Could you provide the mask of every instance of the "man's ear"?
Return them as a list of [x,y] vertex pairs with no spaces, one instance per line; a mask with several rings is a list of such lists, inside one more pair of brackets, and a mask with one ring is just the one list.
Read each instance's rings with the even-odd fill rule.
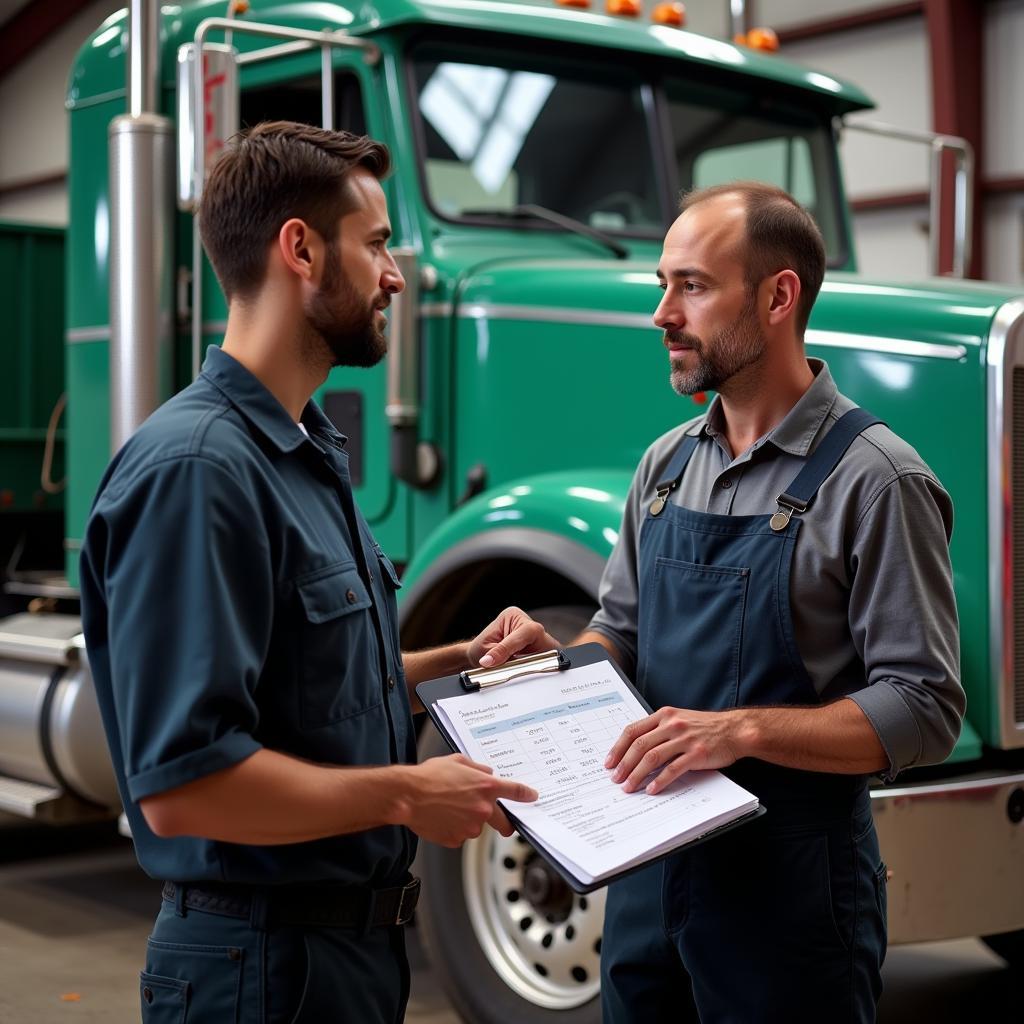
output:
[[770,289],[768,312],[768,321],[770,325],[776,326],[795,316],[796,311],[801,292],[801,283],[798,275],[793,271],[787,269],[769,277],[765,282],[765,287]]
[[277,249],[284,266],[302,281],[318,285],[318,279],[323,263],[323,242],[318,233],[300,218],[291,218],[284,223],[279,230],[276,242]]

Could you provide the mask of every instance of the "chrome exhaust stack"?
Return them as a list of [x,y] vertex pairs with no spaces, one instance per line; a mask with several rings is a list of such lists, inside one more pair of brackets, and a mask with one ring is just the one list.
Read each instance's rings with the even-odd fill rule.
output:
[[129,36],[129,112],[112,120],[108,133],[110,214],[110,319],[111,327],[110,376],[111,448],[115,453],[140,424],[161,402],[161,392],[169,386],[172,338],[171,302],[173,254],[173,181],[174,139],[171,121],[157,113],[159,74],[159,7],[151,0],[131,0]]

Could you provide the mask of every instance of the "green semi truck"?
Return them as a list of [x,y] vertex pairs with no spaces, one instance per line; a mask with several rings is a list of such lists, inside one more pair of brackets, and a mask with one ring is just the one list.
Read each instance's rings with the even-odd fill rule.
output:
[[[953,555],[969,716],[950,760],[873,791],[889,882],[890,934],[894,943],[978,934],[1012,962],[1024,963],[1024,294],[1010,288],[936,277],[907,287],[859,277],[837,147],[847,115],[872,105],[857,87],[739,44],[686,32],[678,5],[662,4],[648,18],[624,0],[604,11],[502,0],[371,0],[357,5],[261,0],[244,12],[212,0],[153,10],[140,1],[104,22],[82,47],[69,78],[70,220],[66,242],[65,378],[0,436],[0,491],[23,468],[26,440],[52,481],[66,472],[62,577],[22,571],[12,557],[6,598],[34,603],[0,622],[0,809],[54,822],[115,813],[117,800],[75,615],[77,553],[91,500],[107,460],[145,415],[192,379],[206,346],[220,341],[227,307],[197,244],[191,215],[207,164],[235,127],[279,117],[370,133],[390,145],[398,169],[385,185],[407,290],[392,305],[389,360],[373,370],[334,369],[317,399],[348,438],[359,503],[389,556],[403,568],[402,639],[407,649],[467,636],[509,602],[535,611],[555,634],[569,639],[593,610],[603,563],[614,545],[631,472],[650,440],[703,408],[708,396],[680,399],[667,385],[661,339],[652,322],[660,241],[681,189],[748,177],[781,184],[815,215],[826,240],[830,270],[807,333],[808,351],[827,360],[841,388],[916,445],[956,500]],[[424,845],[418,867],[426,882],[418,923],[433,963],[461,1015],[472,1022],[596,1021],[602,896],[575,897],[523,841],[490,833],[454,852]],[[50,514],[58,497],[0,510],[6,541]],[[15,366],[31,366],[34,333],[9,334]],[[421,754],[441,752],[438,736],[422,730]],[[52,413],[65,386],[68,408],[61,428]],[[33,543],[61,552],[42,527]],[[966,204],[957,237],[970,238]],[[22,397],[12,372],[0,384]],[[957,140],[928,139],[937,152]]]

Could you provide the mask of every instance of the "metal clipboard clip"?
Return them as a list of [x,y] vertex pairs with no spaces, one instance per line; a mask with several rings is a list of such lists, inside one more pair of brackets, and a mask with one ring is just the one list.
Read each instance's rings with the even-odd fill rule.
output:
[[459,679],[466,692],[476,692],[486,688],[506,683],[522,676],[563,671],[571,667],[571,662],[563,650],[557,650],[516,658],[504,665],[492,668],[480,668],[462,671],[459,675]]

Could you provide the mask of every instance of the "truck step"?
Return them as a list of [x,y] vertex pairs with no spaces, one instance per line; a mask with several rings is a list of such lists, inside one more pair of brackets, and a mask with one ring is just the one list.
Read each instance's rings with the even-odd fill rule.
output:
[[56,824],[67,824],[103,820],[111,817],[111,811],[86,802],[75,796],[57,787],[0,776],[0,810],[28,819]]
[[33,571],[11,573],[3,584],[3,591],[8,594],[28,597],[61,599],[66,600],[78,600],[80,594],[77,588],[71,586],[63,574],[53,572]]

